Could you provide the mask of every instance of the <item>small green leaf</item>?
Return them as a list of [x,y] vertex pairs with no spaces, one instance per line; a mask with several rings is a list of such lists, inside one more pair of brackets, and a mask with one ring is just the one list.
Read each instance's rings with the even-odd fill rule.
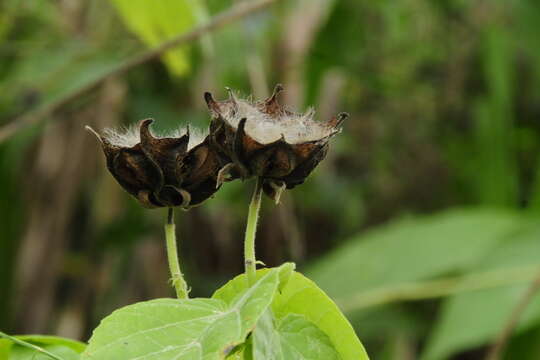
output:
[[[34,350],[17,345],[13,345],[10,351],[8,359],[11,360],[53,360],[50,356],[40,353],[39,353]],[[80,360],[80,354],[70,348],[59,345],[48,345],[46,346],[42,346],[43,349],[57,356],[63,360]]]
[[74,340],[56,336],[40,335],[21,335],[17,337],[18,339],[29,342],[42,347],[49,345],[57,345],[69,348],[73,350],[78,353],[82,353],[86,348],[86,344],[79,341]]
[[[281,321],[290,314],[297,314],[303,316],[327,335],[333,345],[343,360],[357,360],[368,359],[366,352],[350,324],[332,300],[314,283],[299,273],[295,272],[288,276],[289,280],[284,285],[281,291],[276,295],[272,305],[272,309],[277,319]],[[247,284],[244,273],[236,277],[214,293],[213,297],[227,302],[233,301],[236,293],[246,288]],[[281,275],[290,272],[291,265],[286,264],[279,267]],[[257,277],[263,276],[274,269],[262,269],[257,271]]]
[[299,314],[304,316],[313,323],[325,333],[326,333],[343,360],[353,360],[368,359],[368,356],[364,348],[351,325],[333,301],[312,281],[299,273],[295,272],[282,292],[277,296],[272,307],[279,319],[290,313]]
[[253,334],[253,360],[303,360],[314,359],[337,360],[341,358],[327,335],[311,322],[301,315],[293,314],[289,314],[279,321],[275,319],[269,309],[259,320]]
[[190,299],[186,300],[170,299],[159,299],[127,306],[112,313],[95,330],[82,359],[116,360],[121,359],[150,359],[154,360],[183,359],[221,359],[234,350],[235,346],[244,342],[247,335],[254,327],[259,318],[270,305],[278,288],[279,276],[277,268],[259,279],[254,286],[243,291],[229,304],[217,299]]
[[[13,340],[17,339],[38,347],[64,360],[79,360],[80,354],[84,349],[86,345],[80,342],[73,340],[54,336],[32,335],[24,335],[22,336],[14,336]],[[40,353],[34,349],[29,348],[15,343],[11,340],[6,338],[0,340],[0,360],[23,360],[27,359],[38,360],[51,360],[50,356]]]
[[322,359],[329,360],[342,358],[334,348],[328,336],[312,323],[302,316],[295,314],[290,314],[281,320],[278,329],[280,336],[283,352],[283,359],[287,360],[290,359]]
[[280,342],[280,335],[276,328],[274,323],[275,319],[271,310],[267,310],[259,320],[253,332],[252,339],[252,351],[253,359],[257,360],[260,359],[283,359],[283,355]]
[[[238,296],[247,289],[247,282],[243,273],[230,281],[219,289],[213,294],[212,298],[223,300],[227,303],[231,303]],[[260,279],[270,271],[275,270],[278,272],[279,282],[279,291],[282,291],[285,286],[294,272],[295,267],[295,263],[285,263],[277,268],[266,268],[257,270],[256,276],[257,280]]]

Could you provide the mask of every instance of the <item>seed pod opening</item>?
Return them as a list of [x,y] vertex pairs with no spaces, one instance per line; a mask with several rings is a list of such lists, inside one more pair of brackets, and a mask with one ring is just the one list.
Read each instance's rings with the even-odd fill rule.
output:
[[223,165],[218,176],[218,183],[238,178],[263,177],[263,188],[266,194],[278,202],[279,195],[284,188],[290,189],[304,182],[306,178],[326,155],[330,138],[339,132],[343,121],[349,115],[342,113],[326,122],[314,121],[314,110],[309,110],[305,113],[295,113],[287,110],[278,101],[277,96],[283,89],[281,85],[277,85],[272,95],[264,101],[253,102],[238,98],[229,90],[229,99],[217,102],[210,93],[205,93],[205,99],[211,114],[210,139],[211,145],[230,162]]
[[91,128],[87,127],[99,140],[106,158],[107,168],[120,185],[129,193],[135,197],[146,208],[165,207],[179,207],[188,208],[199,204],[214,194],[218,188],[217,177],[220,167],[217,152],[210,147],[208,137],[190,135],[189,129],[181,129],[174,135],[162,137],[155,136],[150,129],[153,119],[147,119],[140,122],[138,129],[133,128],[125,131],[105,130],[102,136]]

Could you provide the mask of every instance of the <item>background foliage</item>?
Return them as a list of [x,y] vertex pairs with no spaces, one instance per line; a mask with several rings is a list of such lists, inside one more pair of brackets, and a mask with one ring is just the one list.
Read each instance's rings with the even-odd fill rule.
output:
[[[153,61],[107,81],[96,90],[63,107],[40,124],[21,131],[0,146],[0,329],[12,333],[45,333],[86,340],[98,321],[117,307],[152,298],[170,296],[161,225],[166,214],[142,209],[106,173],[101,152],[94,139],[82,130],[86,123],[96,128],[125,125],[150,116],[162,130],[189,123],[194,127],[206,127],[209,119],[202,100],[203,90],[226,96],[224,85],[263,98],[277,81],[285,84],[284,102],[294,109],[316,108],[322,120],[342,110],[352,114],[342,134],[335,139],[329,156],[303,186],[286,194],[281,206],[265,202],[258,242],[258,257],[271,267],[292,259],[335,300],[348,316],[373,359],[471,359],[481,357],[540,268],[540,45],[539,41],[540,2],[532,0],[398,0],[280,0],[268,11],[255,14],[164,55],[161,61]],[[147,1],[5,0],[0,3],[0,126],[77,90],[122,61],[200,23],[237,2],[228,0],[161,0],[149,7]],[[241,241],[250,188],[237,182],[228,184],[207,204],[178,216],[184,268],[194,296],[208,296],[227,279],[242,271]],[[507,352],[507,359],[537,359],[540,355],[540,302],[537,298],[526,311]]]

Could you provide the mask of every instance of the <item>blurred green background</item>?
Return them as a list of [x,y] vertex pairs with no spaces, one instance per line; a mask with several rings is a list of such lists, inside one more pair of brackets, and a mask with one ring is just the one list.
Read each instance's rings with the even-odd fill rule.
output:
[[[373,359],[481,359],[540,269],[540,2],[532,0],[278,0],[269,9],[247,16],[121,75],[108,78],[102,85],[66,104],[37,124],[23,128],[0,145],[0,329],[12,333],[46,333],[87,340],[93,327],[115,308],[150,298],[171,296],[162,231],[165,210],[144,210],[109,176],[97,141],[84,131],[84,124],[98,128],[127,125],[148,117],[156,118],[156,127],[165,131],[185,124],[205,129],[210,121],[201,94],[210,90],[219,98],[226,97],[225,85],[262,99],[278,81],[286,87],[281,101],[297,111],[313,106],[322,120],[344,110],[352,114],[342,133],[333,140],[330,154],[303,185],[287,193],[279,207],[265,199],[257,242],[258,258],[270,267],[290,260],[328,292],[348,316]],[[177,34],[186,32],[239,2],[228,0],[39,0],[1,0],[0,5],[0,129],[31,111],[39,111],[86,86],[115,66]],[[176,213],[183,267],[194,296],[206,296],[242,269],[242,236],[252,182],[225,184],[214,199],[191,211]],[[534,360],[540,359],[540,295],[528,307],[509,345],[505,359]]]

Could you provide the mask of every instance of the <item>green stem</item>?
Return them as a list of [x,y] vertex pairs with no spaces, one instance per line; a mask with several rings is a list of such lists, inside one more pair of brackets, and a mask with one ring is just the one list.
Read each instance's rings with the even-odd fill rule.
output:
[[5,338],[21,346],[31,349],[35,351],[43,354],[53,359],[58,360],[62,360],[64,359],[40,347],[30,343],[9,335],[2,332],[0,332],[0,338]]
[[171,275],[171,280],[176,292],[177,298],[182,299],[187,299],[189,293],[187,284],[180,269],[176,237],[176,231],[174,221],[174,212],[173,208],[168,208],[168,219],[165,228],[166,245],[169,268]]
[[255,187],[249,207],[248,214],[245,236],[244,248],[245,266],[245,270],[247,277],[249,286],[254,284],[256,280],[256,268],[255,245],[255,240],[258,217],[261,203],[262,187],[262,178],[257,178]]

